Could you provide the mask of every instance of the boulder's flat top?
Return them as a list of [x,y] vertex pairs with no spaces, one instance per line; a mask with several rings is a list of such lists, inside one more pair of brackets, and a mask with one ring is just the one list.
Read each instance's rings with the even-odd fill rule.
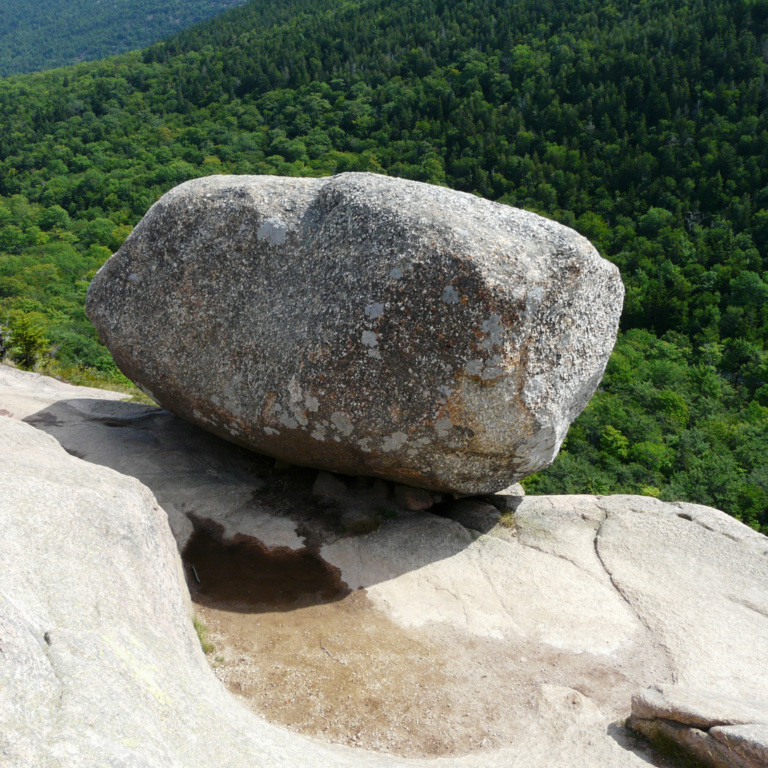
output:
[[[619,725],[629,714],[633,692],[658,686],[668,693],[657,711],[704,711],[693,693],[677,702],[673,691],[707,691],[708,700],[761,702],[768,687],[768,671],[759,651],[768,644],[768,540],[715,509],[638,497],[528,497],[485,536],[432,512],[387,515],[365,536],[348,533],[365,517],[368,489],[347,482],[349,493],[339,502],[312,495],[316,472],[283,468],[198,429],[162,410],[67,388],[60,390],[44,378],[0,367],[0,407],[29,423],[0,417],[2,515],[6,532],[0,541],[0,631],[4,654],[0,659],[0,746],[14,766],[39,765],[90,765],[93,754],[111,755],[115,765],[182,766],[227,765],[406,765],[464,766],[625,768],[655,761]],[[187,618],[188,594],[176,548],[194,542],[193,525],[218,531],[227,556],[255,547],[262,562],[300,581],[302,569],[317,568],[327,592],[278,598],[260,595],[261,604],[222,590],[189,549],[185,569],[195,605],[213,630],[215,671],[204,661]],[[750,710],[745,733],[763,722]],[[190,563],[197,562],[202,585],[191,576]],[[726,729],[720,741],[745,737]]]

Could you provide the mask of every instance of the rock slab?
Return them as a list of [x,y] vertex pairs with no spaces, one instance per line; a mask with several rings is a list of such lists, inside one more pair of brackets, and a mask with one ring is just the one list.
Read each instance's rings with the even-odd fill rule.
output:
[[184,183],[161,198],[92,281],[85,309],[122,371],[167,409],[222,437],[288,462],[346,474],[375,476],[417,487],[464,494],[492,493],[553,462],[571,421],[582,411],[599,382],[615,340],[624,291],[618,271],[576,232],[537,215],[447,189],[369,174],[350,173],[331,178],[211,177]]
[[225,690],[212,674],[190,620],[191,605],[178,553],[165,514],[150,491],[135,479],[68,455],[53,437],[9,417],[0,417],[0,518],[3,522],[0,556],[0,762],[3,768],[89,768],[106,765],[116,768],[172,768],[297,766],[338,768],[396,765],[386,758],[317,743],[261,721]]
[[632,699],[631,726],[652,739],[662,737],[673,740],[708,765],[718,768],[763,768],[768,765],[768,700],[744,700],[684,686],[658,686],[652,689],[637,692]]
[[[0,366],[0,412],[0,449],[0,757],[3,766],[190,766],[378,766],[439,768],[643,768],[656,763],[615,724],[630,715],[630,699],[635,691],[635,722],[677,733],[689,749],[699,745],[740,765],[765,765],[768,674],[762,651],[768,644],[768,539],[716,509],[643,497],[525,496],[505,522],[481,537],[455,521],[427,512],[398,515],[365,536],[333,535],[320,552],[352,588],[364,587],[374,609],[402,629],[445,638],[443,661],[476,674],[516,724],[505,746],[445,759],[404,759],[320,743],[268,724],[228,696],[202,657],[187,616],[187,594],[167,523],[182,548],[192,527],[187,515],[219,525],[228,540],[245,535],[279,550],[301,550],[317,474],[296,468],[263,474],[274,462],[219,439],[158,408],[119,401],[120,395],[64,385],[37,375]],[[300,516],[280,510],[287,504],[301,510]],[[342,666],[324,655],[330,670]],[[361,492],[350,483],[349,499]]]
[[531,714],[515,746],[485,754],[470,754],[451,759],[406,759],[318,742],[265,722],[232,697],[215,677],[203,655],[189,617],[189,599],[176,546],[163,511],[148,488],[135,479],[70,455],[50,435],[13,419],[0,416],[0,518],[3,522],[0,553],[0,759],[3,768],[89,768],[106,765],[116,768],[289,768],[551,768],[554,764],[586,768],[642,768],[647,762],[605,735],[609,722],[590,699],[562,685],[543,685],[530,702]]

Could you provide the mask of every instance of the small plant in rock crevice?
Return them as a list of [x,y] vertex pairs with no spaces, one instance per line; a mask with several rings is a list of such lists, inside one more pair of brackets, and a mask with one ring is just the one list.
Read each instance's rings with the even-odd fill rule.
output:
[[512,530],[516,530],[517,526],[515,516],[513,512],[506,511],[501,513],[499,523],[504,527]]
[[209,631],[207,626],[199,616],[195,615],[193,618],[193,625],[196,631],[203,652],[207,655],[215,651],[215,645],[209,638]]

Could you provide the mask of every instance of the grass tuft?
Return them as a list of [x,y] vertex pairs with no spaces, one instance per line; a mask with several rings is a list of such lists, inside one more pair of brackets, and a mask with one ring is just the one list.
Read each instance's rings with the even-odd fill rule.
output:
[[503,511],[500,516],[500,523],[503,527],[514,530],[517,527],[514,513],[509,511]]
[[117,392],[129,395],[129,401],[150,405],[157,405],[132,382],[120,373],[104,374],[96,369],[79,365],[73,366],[63,366],[52,360],[37,366],[36,372],[71,384]]
[[215,651],[215,645],[209,640],[209,631],[205,623],[199,616],[195,615],[193,618],[193,624],[199,639],[203,652],[207,655]]

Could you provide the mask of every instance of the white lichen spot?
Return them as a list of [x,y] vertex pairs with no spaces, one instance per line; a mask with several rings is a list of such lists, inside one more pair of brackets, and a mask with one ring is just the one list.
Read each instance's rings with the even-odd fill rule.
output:
[[301,402],[303,394],[300,386],[295,376],[291,378],[288,386],[289,402],[288,410],[290,411],[294,419],[302,426],[307,426],[308,422],[306,412],[302,407]]
[[331,421],[338,431],[343,435],[348,436],[352,434],[353,426],[351,422],[347,416],[340,412],[334,412],[331,417]]
[[263,430],[266,434],[271,436],[274,435],[279,435],[279,431],[267,426],[263,426]]
[[319,401],[313,396],[307,395],[305,399],[305,405],[308,410],[312,412],[317,412],[319,408]]
[[390,272],[390,276],[394,279],[398,279],[402,278],[403,274],[403,271],[399,268],[393,268]]
[[381,355],[379,351],[376,349],[368,349],[367,353],[369,357],[377,359],[381,359]]
[[311,433],[311,437],[319,441],[325,441],[325,436],[326,429],[321,425],[316,425],[315,430]]
[[211,420],[203,414],[197,410],[193,410],[193,417],[205,423],[212,424],[214,423]]
[[454,286],[450,285],[445,287],[444,292],[442,298],[445,303],[452,304],[457,304],[459,301],[459,296],[458,292]]
[[223,389],[224,401],[224,405],[230,412],[236,416],[243,416],[244,413],[237,396],[237,389],[243,382],[242,374],[238,374],[233,377]]
[[449,436],[453,427],[453,423],[447,418],[442,418],[436,422],[435,426],[439,437],[443,438]]
[[381,303],[377,302],[373,302],[365,307],[365,313],[371,320],[376,319],[384,315],[384,307]]
[[285,244],[287,237],[287,227],[283,222],[276,218],[269,218],[258,228],[257,235],[258,240],[267,242],[268,245],[273,246]]
[[481,342],[481,346],[489,352],[493,346],[502,344],[502,337],[503,327],[501,323],[501,318],[499,314],[494,314],[482,323],[481,328],[484,333],[489,336]]
[[282,412],[279,417],[279,421],[285,426],[289,428],[294,429],[298,427],[298,422],[287,412]]
[[378,345],[378,339],[376,333],[372,331],[363,331],[361,339],[362,343],[367,346],[372,348]]
[[369,445],[369,438],[365,438],[356,442],[362,451],[368,453],[372,450]]
[[545,289],[539,286],[536,286],[528,291],[526,298],[526,304],[525,319],[529,321],[538,310],[545,295]]
[[295,376],[291,378],[288,386],[289,398],[291,403],[298,403],[301,401],[302,393],[301,388],[296,377]]
[[480,375],[483,380],[489,380],[500,377],[504,375],[503,362],[501,356],[497,355],[487,362],[485,368]]
[[467,362],[465,368],[466,372],[470,375],[479,375],[484,365],[483,360],[479,359],[475,359]]
[[391,452],[395,450],[399,450],[407,441],[408,438],[406,434],[401,432],[395,432],[384,440],[382,447],[382,451],[387,452]]

